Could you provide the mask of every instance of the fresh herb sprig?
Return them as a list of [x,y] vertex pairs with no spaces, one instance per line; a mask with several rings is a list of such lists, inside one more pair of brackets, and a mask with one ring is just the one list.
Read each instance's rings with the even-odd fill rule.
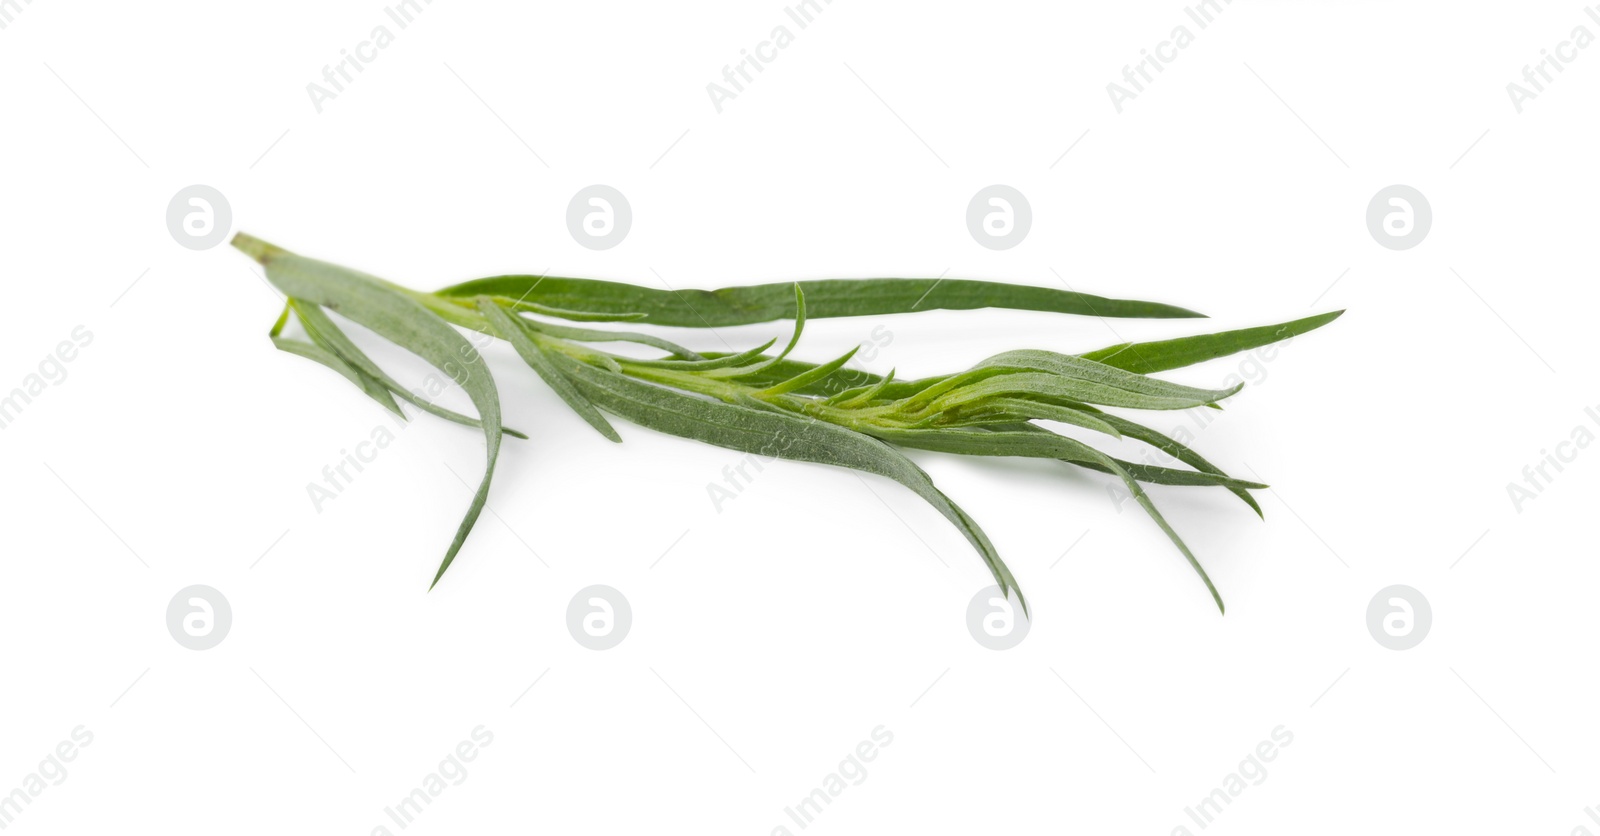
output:
[[[1145,343],[1123,343],[1076,356],[1032,349],[1003,352],[958,373],[906,381],[843,369],[856,350],[820,364],[791,359],[808,318],[888,314],[917,310],[995,307],[1111,317],[1190,318],[1201,314],[1163,304],[980,281],[900,279],[828,280],[704,290],[667,291],[599,280],[541,276],[502,276],[472,281],[428,294],[285,250],[241,233],[232,244],[264,266],[268,279],[289,298],[270,334],[276,346],[335,369],[389,411],[405,417],[398,400],[485,433],[487,461],[484,476],[435,576],[435,586],[454,560],[486,502],[502,436],[527,437],[503,425],[497,387],[483,359],[457,326],[503,339],[591,427],[613,442],[621,440],[605,413],[663,432],[763,456],[836,465],[887,477],[911,489],[952,522],[981,556],[1004,594],[1028,607],[1014,577],[980,527],[897,447],[971,455],[1053,459],[1115,476],[1181,552],[1223,610],[1223,600],[1200,563],[1147,496],[1143,484],[1221,487],[1262,513],[1249,491],[1267,486],[1229,476],[1177,440],[1101,408],[1160,410],[1213,407],[1242,387],[1214,390],[1174,384],[1148,375],[1295,337],[1333,321],[1340,311],[1269,326]],[[478,413],[476,418],[447,410],[403,387],[374,363],[335,323],[330,311],[359,324],[420,357],[460,385]],[[577,322],[621,322],[706,328],[793,319],[793,332],[782,350],[771,352],[776,340],[748,351],[699,353],[651,334],[559,324],[537,316]],[[1126,462],[1039,423],[1054,422],[1115,438],[1131,438],[1165,452],[1188,468]],[[659,357],[643,359],[598,348],[618,341],[662,351]],[[304,326],[307,341],[282,335],[291,314]]]

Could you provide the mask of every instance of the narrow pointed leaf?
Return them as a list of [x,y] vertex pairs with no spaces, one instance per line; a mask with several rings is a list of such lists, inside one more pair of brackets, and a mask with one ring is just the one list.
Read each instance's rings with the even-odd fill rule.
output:
[[1343,314],[1342,310],[1278,324],[1146,343],[1124,343],[1085,353],[1080,357],[1129,371],[1144,374],[1174,369],[1290,339],[1328,324]]
[[[308,333],[316,340],[348,362],[362,373],[376,380],[398,397],[428,413],[452,422],[479,429],[484,427],[479,420],[439,406],[428,399],[415,394],[388,375],[345,334],[321,308],[302,299],[293,299],[291,303]],[[502,427],[501,431],[518,438],[528,438],[525,434],[514,429]]]
[[[1268,488],[1262,483],[1234,478],[1214,468],[1197,470],[1185,470],[1155,465],[1135,463],[1113,458],[1115,462],[1140,482],[1177,486],[1218,486],[1227,488],[1236,493]],[[1103,465],[1099,455],[1081,455],[1067,449],[1059,449],[1064,455],[1057,457],[1060,461],[1104,473],[1115,473],[1111,468]],[[1029,433],[1041,436],[1053,434],[1046,428],[1024,423],[1020,424],[995,424],[982,427],[986,432]],[[1135,424],[1116,419],[1116,426],[1126,429],[1138,428],[1127,433],[1127,437],[1135,437],[1132,432],[1144,429]],[[1057,449],[1049,445],[1038,445],[1036,449],[1047,453]],[[1117,417],[1105,413],[1095,413],[1110,422]],[[1255,508],[1254,500],[1245,493],[1246,502]]]
[[[616,315],[649,312],[642,321],[657,325],[699,327],[731,326],[794,318],[796,311],[790,282],[706,290],[669,290],[595,279],[507,275],[476,280],[438,290],[439,296],[472,298],[481,294],[523,300],[564,310]],[[963,279],[878,278],[800,281],[813,318],[882,315],[939,309],[966,310],[991,307],[1116,318],[1191,318],[1204,316],[1183,308],[1159,303],[1108,298],[1053,288]]]
[[[875,382],[867,386],[845,391],[827,398],[828,403],[844,408],[850,408],[871,403],[887,386],[893,383],[897,372],[892,368],[889,373]],[[796,390],[800,392],[807,392],[821,382],[820,379],[808,383]]]
[[1104,414],[1092,414],[1081,409],[1019,398],[997,398],[984,404],[985,408],[1027,419],[1051,420],[1074,425],[1119,438],[1123,435],[1116,427],[1103,419]]
[[1210,403],[1232,394],[1238,390],[1209,390],[1186,386],[1148,377],[1081,357],[1037,350],[1018,350],[1005,352],[989,358],[977,365],[974,369],[1000,368],[1051,373],[1078,380],[1089,381],[1132,393],[1162,397],[1189,398],[1205,403]]
[[500,406],[497,390],[485,363],[471,343],[418,302],[387,287],[382,281],[338,266],[299,256],[243,234],[236,236],[233,244],[263,265],[269,281],[287,296],[327,307],[417,355],[463,387],[478,410],[486,444],[486,464],[484,476],[433,580],[435,586],[456,556],[485,504],[502,437]]
[[1220,594],[1195,556],[1150,500],[1137,480],[1115,459],[1081,442],[1037,428],[1037,432],[937,430],[870,431],[876,436],[906,447],[985,456],[1014,456],[1044,458],[1060,458],[1094,463],[1107,469],[1122,481],[1130,493],[1186,559],[1210,592],[1220,611],[1226,611]]
[[560,308],[519,300],[493,296],[504,306],[517,310],[581,322],[631,322],[645,319],[647,314],[639,312],[598,313]]
[[831,361],[815,367],[788,380],[761,390],[760,394],[767,395],[783,394],[804,388],[836,372],[856,354],[861,346],[857,346]]
[[523,323],[529,328],[558,338],[584,342],[630,342],[660,349],[679,358],[689,360],[706,359],[701,355],[687,348],[654,335],[635,332],[580,328],[545,322],[539,322],[523,319]]
[[[1223,487],[1232,490],[1245,490],[1266,489],[1265,484],[1212,473],[1136,463],[1113,457],[1113,461],[1140,482],[1172,486]],[[1071,464],[1104,473],[1114,473],[1109,467],[1097,463],[1062,459]]]
[[404,419],[405,415],[386,386],[354,367],[332,352],[316,344],[278,336],[271,336],[273,343],[279,349],[317,362],[341,374],[379,404]]
[[746,365],[758,360],[776,342],[775,338],[757,347],[741,353],[694,360],[683,359],[635,360],[629,362],[635,366],[665,368],[680,371],[706,371]]
[[740,377],[757,373],[785,359],[796,347],[803,333],[807,316],[805,299],[799,284],[795,284],[793,290],[795,298],[796,312],[792,334],[788,343],[782,351],[774,357],[764,359],[745,367],[733,367],[710,372],[709,377]]
[[[1157,431],[1119,416],[1103,414],[1103,419],[1127,435],[1159,449],[1182,462],[1202,472],[1225,476],[1226,474],[1192,449]],[[1231,491],[1249,506],[1260,518],[1265,518],[1259,503],[1243,487],[1229,487]]]
[[1144,394],[1101,383],[1067,378],[1058,375],[1036,372],[1019,372],[998,375],[955,390],[934,401],[928,410],[939,412],[997,397],[1026,397],[1048,402],[1057,400],[1117,407],[1154,410],[1186,409],[1205,405],[1227,397],[1238,391],[1239,386],[1228,390],[1191,390],[1187,392],[1176,391],[1161,395]]
[[911,489],[957,526],[982,557],[1005,595],[1015,589],[1026,613],[1026,603],[1012,575],[978,525],[936,487],[926,473],[893,448],[877,440],[837,426],[783,412],[712,401],[612,373],[562,357],[556,361],[590,400],[609,412],[651,429],[721,447],[773,457],[835,465],[884,476]]
[[579,416],[604,436],[614,442],[622,442],[620,436],[594,405],[578,391],[571,381],[557,368],[551,354],[533,341],[517,319],[488,297],[479,297],[479,308],[499,335],[510,343],[517,353]]

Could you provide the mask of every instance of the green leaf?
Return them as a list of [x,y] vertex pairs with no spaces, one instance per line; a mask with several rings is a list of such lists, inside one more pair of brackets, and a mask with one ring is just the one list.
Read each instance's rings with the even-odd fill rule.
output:
[[[1114,458],[1115,463],[1142,482],[1175,486],[1221,486],[1236,492],[1268,488],[1265,484],[1231,477],[1209,465],[1199,471],[1170,468],[1162,466],[1134,463]],[[1027,423],[984,425],[982,429],[993,432],[1052,434],[1048,429]],[[1080,457],[1062,456],[1059,461],[1104,473],[1115,473],[1112,469],[1099,463],[1098,456]],[[1128,430],[1128,437],[1148,429],[1108,414],[1095,412],[1095,414]],[[1206,461],[1184,448],[1190,458],[1183,461]],[[1252,507],[1256,507],[1253,499],[1246,493],[1243,497]],[[1041,450],[1050,449],[1042,445]]]
[[803,332],[807,316],[806,305],[803,292],[797,282],[793,288],[795,298],[796,310],[791,338],[785,348],[775,357],[763,359],[748,366],[738,366],[712,371],[708,377],[739,377],[757,373],[785,359],[798,344]]
[[581,322],[629,322],[643,320],[648,316],[640,312],[608,313],[597,313],[559,308],[526,301],[499,297],[491,297],[501,305],[517,310]]
[[[478,429],[484,428],[480,421],[437,405],[427,399],[415,394],[397,382],[379,367],[345,334],[321,308],[302,299],[291,298],[290,302],[308,333],[317,342],[341,357],[365,375],[372,378],[403,400],[428,413],[452,422]],[[510,428],[501,428],[504,433],[523,439],[528,438],[524,433]]]
[[580,394],[571,381],[556,367],[552,355],[540,346],[529,336],[521,322],[488,297],[478,297],[478,307],[498,334],[509,342],[526,363],[582,418],[605,437],[617,443],[622,440],[615,430],[594,405]]
[[[837,396],[847,392],[857,394],[864,388],[881,381],[880,376],[864,371],[852,369],[845,375],[834,375],[815,382],[795,392],[795,394],[825,397]],[[775,385],[817,367],[815,363],[786,358],[756,373],[742,376],[739,382],[758,387]],[[704,352],[709,359],[730,356],[723,352]],[[900,397],[904,395],[891,395],[886,391],[881,397]],[[894,384],[898,387],[906,383],[901,381]]]
[[240,233],[232,243],[264,266],[268,280],[287,296],[329,308],[415,354],[451,378],[466,391],[478,411],[486,443],[486,466],[484,476],[431,585],[436,585],[455,558],[485,504],[502,437],[501,416],[497,390],[487,366],[474,347],[449,325],[416,301],[388,287],[382,280],[336,266],[299,256]]
[[[693,327],[731,326],[794,318],[796,311],[789,282],[709,290],[666,290],[604,280],[524,275],[508,275],[475,280],[436,291],[438,296],[471,298],[480,295],[529,300],[543,305],[592,314],[623,315],[648,311],[643,321],[658,325]],[[1108,298],[1045,287],[960,279],[883,278],[800,281],[813,318],[884,315],[938,309],[965,310],[991,307],[1117,318],[1191,318],[1204,316],[1186,309],[1159,303]]]
[[1101,382],[1070,378],[1055,374],[1040,372],[1016,372],[997,375],[953,390],[935,400],[927,409],[932,412],[941,412],[998,397],[1021,397],[1046,401],[1063,401],[1140,409],[1159,410],[1187,409],[1212,403],[1234,394],[1241,386],[1226,390],[1204,390],[1170,384],[1159,394],[1140,392]]
[[[1157,448],[1199,471],[1225,477],[1226,474],[1190,448],[1155,430],[1115,415],[1103,414],[1102,418],[1128,436]],[[1264,520],[1263,511],[1255,500],[1242,486],[1228,488],[1258,514]]]
[[[1224,487],[1233,490],[1264,489],[1268,486],[1261,483],[1233,478],[1226,475],[1135,463],[1113,457],[1114,462],[1140,482],[1173,486]],[[1071,464],[1104,473],[1114,473],[1109,467],[1090,462],[1070,461]]]
[[828,464],[885,476],[911,489],[958,527],[984,560],[1005,595],[1015,590],[1026,613],[1028,607],[1010,572],[978,525],[934,486],[929,476],[895,449],[877,440],[838,426],[784,412],[709,400],[615,374],[560,356],[556,361],[589,399],[604,409],[644,427],[722,447],[771,457]]
[[275,335],[270,338],[278,349],[315,361],[341,374],[382,406],[403,419],[405,415],[392,396],[390,390],[381,383],[357,369],[332,352],[318,345]]
[[579,328],[539,321],[535,321],[518,317],[528,328],[557,338],[584,342],[630,342],[660,349],[685,360],[703,360],[703,356],[685,347],[653,335],[635,332],[615,331],[596,329]]
[[984,403],[983,408],[1011,416],[1015,419],[1030,419],[1050,420],[1074,425],[1119,438],[1123,435],[1116,427],[1102,418],[1103,414],[1092,414],[1082,409],[1019,398],[1006,398],[1002,397]]
[[282,311],[270,331],[269,336],[275,338],[279,336],[284,328],[287,324],[292,310],[292,302],[286,300]]
[[682,371],[706,371],[750,364],[759,358],[776,342],[775,338],[756,348],[736,354],[726,354],[715,357],[691,360],[681,359],[629,360],[630,365],[646,367],[664,368]]
[[1186,386],[1144,376],[1080,357],[1041,350],[1016,350],[994,355],[973,367],[972,373],[990,369],[998,369],[1048,373],[1105,386],[1119,391],[1157,398],[1187,400],[1208,404],[1227,397],[1238,391],[1239,386],[1229,390],[1209,390]]
[[[888,386],[893,383],[896,371],[892,368],[887,375],[866,386],[853,389],[830,396],[826,399],[828,403],[843,408],[851,408],[870,404]],[[820,383],[821,378],[807,383],[796,391],[805,392],[810,390]]]
[[1328,324],[1343,314],[1342,310],[1278,324],[1146,343],[1124,343],[1085,353],[1080,357],[1141,374],[1163,371],[1182,367],[1289,339]]
[[788,393],[808,386],[831,375],[842,367],[858,352],[861,346],[856,346],[833,360],[815,367],[796,376],[762,390],[757,395],[775,395]]
[[1038,428],[1033,431],[915,430],[881,430],[872,427],[868,432],[900,446],[980,456],[1010,456],[1063,459],[1093,463],[1105,468],[1122,480],[1130,493],[1186,559],[1203,581],[1220,610],[1225,612],[1223,601],[1208,575],[1184,542],[1151,502],[1139,483],[1119,461],[1079,441]]

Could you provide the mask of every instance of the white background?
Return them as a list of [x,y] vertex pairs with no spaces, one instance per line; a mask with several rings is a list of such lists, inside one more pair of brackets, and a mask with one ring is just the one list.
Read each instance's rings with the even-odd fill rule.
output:
[[[305,88],[386,19],[380,4],[34,3],[1,29],[0,230],[6,309],[0,391],[19,386],[78,325],[94,340],[0,435],[6,578],[0,585],[0,793],[11,792],[80,724],[95,737],[6,831],[39,834],[130,830],[367,833],[480,724],[494,740],[409,828],[412,833],[643,832],[769,833],[880,724],[894,741],[807,829],[817,833],[1171,833],[1279,725],[1294,739],[1210,826],[1211,833],[1571,833],[1598,802],[1593,515],[1600,451],[1583,450],[1538,498],[1515,508],[1506,490],[1600,406],[1593,349],[1597,49],[1586,49],[1519,115],[1505,87],[1588,19],[1579,4],[1231,4],[1202,32],[1178,6],[834,3],[802,31],[773,3],[562,4],[436,1],[319,114]],[[816,465],[773,464],[718,513],[705,489],[741,456],[619,423],[621,446],[591,432],[504,349],[492,353],[509,423],[534,437],[506,443],[487,512],[444,583],[424,593],[483,465],[480,434],[421,416],[319,514],[305,487],[389,418],[337,375],[273,349],[265,334],[281,305],[253,263],[226,246],[192,253],[168,235],[166,203],[195,182],[227,196],[237,230],[420,288],[503,272],[546,272],[692,287],[832,276],[959,275],[1171,302],[1211,313],[1211,321],[1130,321],[984,311],[814,322],[799,356],[820,361],[884,328],[894,337],[866,367],[910,377],[954,370],[1008,347],[1069,351],[1350,310],[1261,365],[1236,357],[1164,375],[1202,386],[1245,372],[1252,381],[1194,444],[1224,470],[1270,482],[1263,523],[1223,491],[1153,489],[1230,604],[1225,617],[1148,518],[1111,500],[1107,477],[1052,465],[914,456],[989,532],[1031,599],[1032,633],[1013,651],[986,651],[966,632],[965,606],[990,577],[954,528],[898,485]],[[591,182],[614,185],[632,202],[633,232],[611,251],[581,249],[564,225],[568,198]],[[965,230],[966,202],[991,182],[1016,186],[1032,203],[1033,231],[1013,250],[984,250]],[[215,586],[232,602],[233,630],[215,650],[180,648],[163,623],[169,599],[191,583]],[[600,582],[628,595],[635,625],[616,650],[581,649],[563,624],[571,595]],[[1393,182],[1416,186],[1432,204],[1433,230],[1412,250],[1380,248],[1364,224],[1368,199]],[[1367,602],[1389,584],[1413,585],[1432,603],[1433,629],[1415,650],[1388,651],[1367,634]],[[783,23],[796,38],[720,115],[705,86]],[[1119,115],[1105,87],[1181,24],[1196,39]],[[776,324],[717,330],[740,348],[785,332]],[[718,337],[686,329],[670,336],[710,349]]]

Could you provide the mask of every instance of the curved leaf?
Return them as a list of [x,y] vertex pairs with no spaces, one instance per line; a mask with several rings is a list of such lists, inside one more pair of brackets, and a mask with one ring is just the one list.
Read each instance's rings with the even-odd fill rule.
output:
[[1116,407],[1156,410],[1175,410],[1207,405],[1236,393],[1242,385],[1226,390],[1202,390],[1168,384],[1172,389],[1159,395],[1136,392],[1104,383],[1070,378],[1043,372],[1016,372],[997,375],[951,391],[935,400],[927,409],[936,412],[985,401],[1000,396],[1029,398],[1046,401],[1059,400]]
[[[1199,471],[1225,477],[1225,473],[1190,448],[1155,430],[1118,416],[1102,414],[1102,418],[1128,436],[1157,448]],[[1230,486],[1229,490],[1247,504],[1259,517],[1264,519],[1262,509],[1254,498],[1241,486]]]
[[1038,428],[1034,432],[946,430],[898,430],[881,432],[875,428],[869,431],[874,435],[901,446],[979,456],[1015,456],[1037,458],[1054,458],[1088,462],[1105,468],[1121,480],[1131,494],[1186,559],[1202,580],[1221,611],[1226,612],[1220,594],[1195,556],[1150,500],[1139,483],[1119,461],[1081,442]]
[[[711,290],[667,290],[605,280],[527,275],[506,275],[469,281],[437,291],[437,296],[469,298],[484,295],[528,300],[547,307],[618,316],[648,312],[642,321],[659,325],[691,327],[733,326],[793,318],[796,314],[791,281]],[[938,309],[965,310],[991,307],[1117,318],[1196,318],[1204,315],[1179,307],[1158,303],[1108,298],[1053,288],[964,279],[873,278],[800,281],[812,318],[881,315]]]
[[278,349],[315,361],[341,374],[381,405],[403,419],[405,415],[393,398],[390,390],[381,383],[357,369],[332,352],[318,345],[274,335],[270,338]]
[[528,328],[554,337],[582,342],[630,342],[660,349],[685,360],[701,360],[706,358],[682,346],[659,337],[644,333],[581,328],[519,318]]
[[1010,572],[980,527],[934,485],[928,475],[902,454],[878,440],[838,426],[784,412],[708,400],[619,375],[560,356],[556,361],[588,398],[602,408],[642,426],[721,447],[765,456],[835,465],[884,476],[911,489],[957,526],[985,561],[1004,595],[1015,589],[1025,612],[1028,605]]
[[232,243],[264,266],[269,281],[290,298],[303,300],[334,310],[415,354],[451,378],[466,391],[478,411],[486,442],[486,466],[484,476],[431,585],[436,585],[455,558],[485,504],[502,436],[500,408],[497,391],[486,364],[472,345],[443,320],[423,307],[420,303],[387,287],[381,280],[331,264],[302,257],[240,233]]
[[1290,339],[1328,324],[1343,314],[1342,310],[1278,324],[1146,343],[1123,343],[1083,354],[1082,358],[1141,374],[1173,369]]
[[[302,299],[292,299],[290,304],[313,339],[348,362],[365,376],[372,378],[395,395],[425,412],[455,423],[479,429],[483,426],[479,420],[439,406],[428,399],[415,394],[397,382],[379,367],[343,332],[321,308]],[[526,439],[526,435],[520,431],[502,427],[502,431],[515,437]]]
[[479,297],[478,307],[498,334],[509,342],[524,361],[584,420],[609,440],[620,443],[622,439],[595,406],[581,395],[570,381],[556,367],[551,354],[534,342],[524,330],[521,322],[488,297]]

